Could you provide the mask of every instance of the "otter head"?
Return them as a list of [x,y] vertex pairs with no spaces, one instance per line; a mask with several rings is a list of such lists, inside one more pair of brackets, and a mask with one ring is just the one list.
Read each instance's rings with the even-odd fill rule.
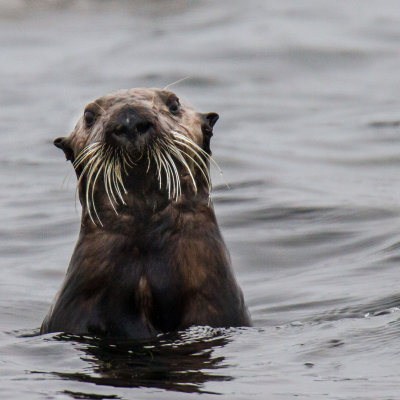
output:
[[214,126],[219,117],[216,113],[204,114],[197,112],[188,105],[181,102],[175,94],[169,91],[153,89],[131,89],[116,92],[102,97],[87,105],[75,128],[68,137],[61,137],[54,140],[55,146],[63,150],[67,159],[73,163],[78,179],[78,187],[83,211],[93,223],[103,225],[101,215],[112,209],[117,216],[121,212],[129,212],[129,208],[140,200],[146,203],[150,197],[164,203],[180,202],[185,200],[209,198],[211,187],[209,164],[211,159],[210,142]]

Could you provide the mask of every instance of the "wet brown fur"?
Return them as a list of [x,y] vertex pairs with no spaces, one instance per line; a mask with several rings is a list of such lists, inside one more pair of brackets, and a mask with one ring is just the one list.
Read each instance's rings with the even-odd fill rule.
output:
[[[234,278],[231,268],[229,255],[219,230],[204,178],[197,170],[192,170],[199,190],[195,191],[185,168],[179,169],[183,192],[177,201],[168,197],[164,187],[159,188],[155,163],[139,157],[149,144],[143,138],[132,149],[132,158],[141,158],[125,179],[128,194],[124,195],[125,205],[118,205],[117,214],[111,207],[101,183],[97,184],[94,191],[96,204],[103,226],[90,219],[84,194],[85,179],[80,180],[79,195],[82,206],[81,231],[63,285],[54,305],[42,324],[41,333],[61,331],[71,333],[137,338],[150,337],[162,332],[184,329],[192,325],[207,325],[215,327],[248,326],[250,321],[241,291]],[[187,105],[182,105],[178,114],[172,115],[167,106],[172,92],[149,89],[131,89],[104,96],[85,107],[96,115],[96,123],[88,129],[82,116],[72,133],[66,138],[57,139],[55,143],[64,150],[67,159],[73,161],[86,146],[93,142],[106,140],[105,134],[116,125],[114,120],[126,105],[132,106],[154,124],[154,133],[159,134],[176,126],[191,140],[208,152],[213,122]],[[78,179],[82,170],[77,169]]]

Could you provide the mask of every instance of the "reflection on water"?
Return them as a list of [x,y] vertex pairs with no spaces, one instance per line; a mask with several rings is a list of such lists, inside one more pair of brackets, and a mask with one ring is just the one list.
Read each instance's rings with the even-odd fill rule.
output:
[[203,384],[208,381],[230,381],[233,377],[223,374],[224,362],[224,356],[214,356],[213,351],[214,347],[222,347],[230,341],[230,336],[235,332],[223,329],[214,329],[205,327],[191,328],[184,332],[162,335],[152,341],[116,341],[93,337],[58,334],[47,340],[72,341],[76,344],[75,349],[84,354],[81,358],[88,363],[89,367],[84,372],[70,373],[53,371],[49,372],[63,379],[109,386],[122,387],[142,387],[155,388],[188,393],[210,393],[203,389]]

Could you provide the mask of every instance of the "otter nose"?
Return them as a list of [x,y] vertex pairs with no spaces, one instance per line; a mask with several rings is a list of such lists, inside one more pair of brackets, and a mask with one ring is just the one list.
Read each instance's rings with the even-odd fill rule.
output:
[[115,124],[115,128],[114,132],[117,136],[120,135],[124,135],[133,137],[138,135],[142,135],[148,132],[152,128],[153,124],[142,114],[135,108],[130,106],[126,106],[121,110],[116,119]]

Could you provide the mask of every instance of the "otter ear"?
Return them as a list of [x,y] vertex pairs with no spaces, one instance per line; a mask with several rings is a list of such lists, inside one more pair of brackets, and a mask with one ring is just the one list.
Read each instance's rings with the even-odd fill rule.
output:
[[215,124],[219,118],[218,114],[214,112],[209,112],[211,113],[203,114],[203,120],[204,122],[202,126],[203,138],[203,148],[207,153],[211,155],[210,143],[211,137],[213,134],[213,128]]
[[73,151],[68,142],[68,139],[65,137],[57,137],[53,142],[56,147],[62,149],[64,152],[67,160],[73,161],[74,155],[73,156]]
[[209,112],[211,113],[206,114],[206,116],[205,116],[211,129],[213,128],[215,124],[218,120],[219,119],[219,115],[218,114],[214,112]]

